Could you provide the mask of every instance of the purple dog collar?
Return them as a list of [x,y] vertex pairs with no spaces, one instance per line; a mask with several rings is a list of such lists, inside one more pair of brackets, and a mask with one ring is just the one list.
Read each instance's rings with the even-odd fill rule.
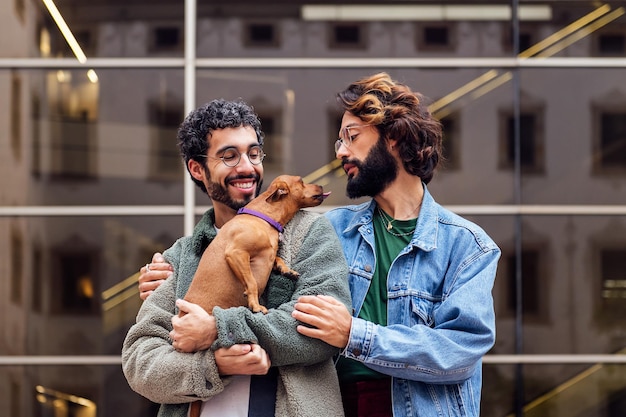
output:
[[242,207],[237,212],[237,214],[249,214],[264,220],[276,229],[280,233],[284,232],[283,231],[283,226],[278,222],[272,219],[266,215],[260,212]]

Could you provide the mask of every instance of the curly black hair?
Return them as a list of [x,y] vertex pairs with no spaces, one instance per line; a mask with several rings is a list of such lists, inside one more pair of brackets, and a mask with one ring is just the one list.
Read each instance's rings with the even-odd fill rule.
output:
[[[189,160],[197,160],[206,170],[206,156],[210,147],[210,139],[213,131],[226,128],[231,128],[243,126],[250,126],[255,130],[258,142],[262,147],[264,140],[264,134],[261,129],[260,120],[252,107],[241,100],[229,101],[222,99],[215,99],[203,105],[190,113],[180,125],[177,135],[177,143],[187,168]],[[203,183],[192,176],[192,181],[206,193],[207,191]]]
[[396,140],[404,167],[408,173],[420,177],[425,184],[429,183],[439,162],[443,159],[442,150],[442,124],[431,115],[424,101],[424,97],[420,93],[414,92],[407,86],[392,80],[388,74],[383,72],[362,79],[351,84],[343,91],[337,94],[338,102],[342,109],[358,117],[366,123],[375,126],[383,140],[390,139]]

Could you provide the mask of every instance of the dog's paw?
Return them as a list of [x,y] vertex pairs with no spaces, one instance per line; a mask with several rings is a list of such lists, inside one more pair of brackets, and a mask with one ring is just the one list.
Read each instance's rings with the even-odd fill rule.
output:
[[254,313],[263,312],[261,313],[266,314],[268,313],[268,309],[265,307],[261,305],[257,306],[259,307],[252,307],[251,309]]
[[300,276],[301,275],[297,272],[292,270],[288,270],[290,271],[285,271],[282,275],[294,281],[298,280]]

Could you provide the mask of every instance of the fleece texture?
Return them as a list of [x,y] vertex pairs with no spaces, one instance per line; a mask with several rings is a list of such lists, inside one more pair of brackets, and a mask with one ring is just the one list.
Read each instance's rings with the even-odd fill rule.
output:
[[174,274],[142,304],[135,324],[129,330],[122,349],[122,364],[124,373],[132,389],[154,402],[161,403],[158,417],[186,417],[189,403],[198,399],[206,400],[222,391],[230,378],[218,375],[213,350],[239,343],[258,342],[270,355],[272,366],[278,366],[279,374],[276,408],[276,417],[304,416],[344,416],[337,377],[332,358],[339,350],[320,341],[300,335],[296,330],[297,322],[290,316],[297,298],[303,295],[322,294],[334,296],[348,307],[351,305],[347,279],[347,267],[340,244],[330,223],[322,215],[302,210],[286,225],[278,254],[292,268],[302,274],[296,282],[276,274],[271,274],[268,286],[262,298],[269,310],[269,314],[253,313],[245,306],[227,309],[215,308],[213,312],[217,322],[218,337],[211,349],[192,353],[183,353],[173,350],[169,337],[172,316],[178,313],[174,302],[186,293],[203,252],[215,236],[213,209],[209,209],[190,236],[179,239],[164,255],[174,268]]

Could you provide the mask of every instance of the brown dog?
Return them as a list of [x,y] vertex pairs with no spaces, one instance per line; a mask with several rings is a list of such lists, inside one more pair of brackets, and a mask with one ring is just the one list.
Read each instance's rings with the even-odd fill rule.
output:
[[242,208],[234,218],[224,224],[215,238],[204,252],[185,299],[202,307],[210,314],[216,305],[223,308],[246,305],[253,311],[267,313],[267,309],[259,303],[259,295],[263,293],[272,269],[295,280],[300,275],[291,269],[276,255],[283,226],[302,208],[319,206],[330,193],[324,193],[322,187],[314,184],[304,184],[301,177],[283,175],[278,177],[270,184],[269,188]]
[[[263,293],[272,269],[295,280],[300,275],[288,267],[281,258],[277,257],[278,246],[283,227],[301,208],[319,206],[330,193],[324,193],[321,186],[310,184],[304,184],[301,177],[284,175],[276,178],[270,185],[268,189],[239,210],[236,216],[224,224],[217,235],[202,255],[200,262],[184,300],[200,305],[210,314],[216,305],[224,308],[247,305],[253,311],[267,313],[267,308],[259,304],[259,294]],[[190,417],[200,417],[201,401],[195,401],[190,406]]]

